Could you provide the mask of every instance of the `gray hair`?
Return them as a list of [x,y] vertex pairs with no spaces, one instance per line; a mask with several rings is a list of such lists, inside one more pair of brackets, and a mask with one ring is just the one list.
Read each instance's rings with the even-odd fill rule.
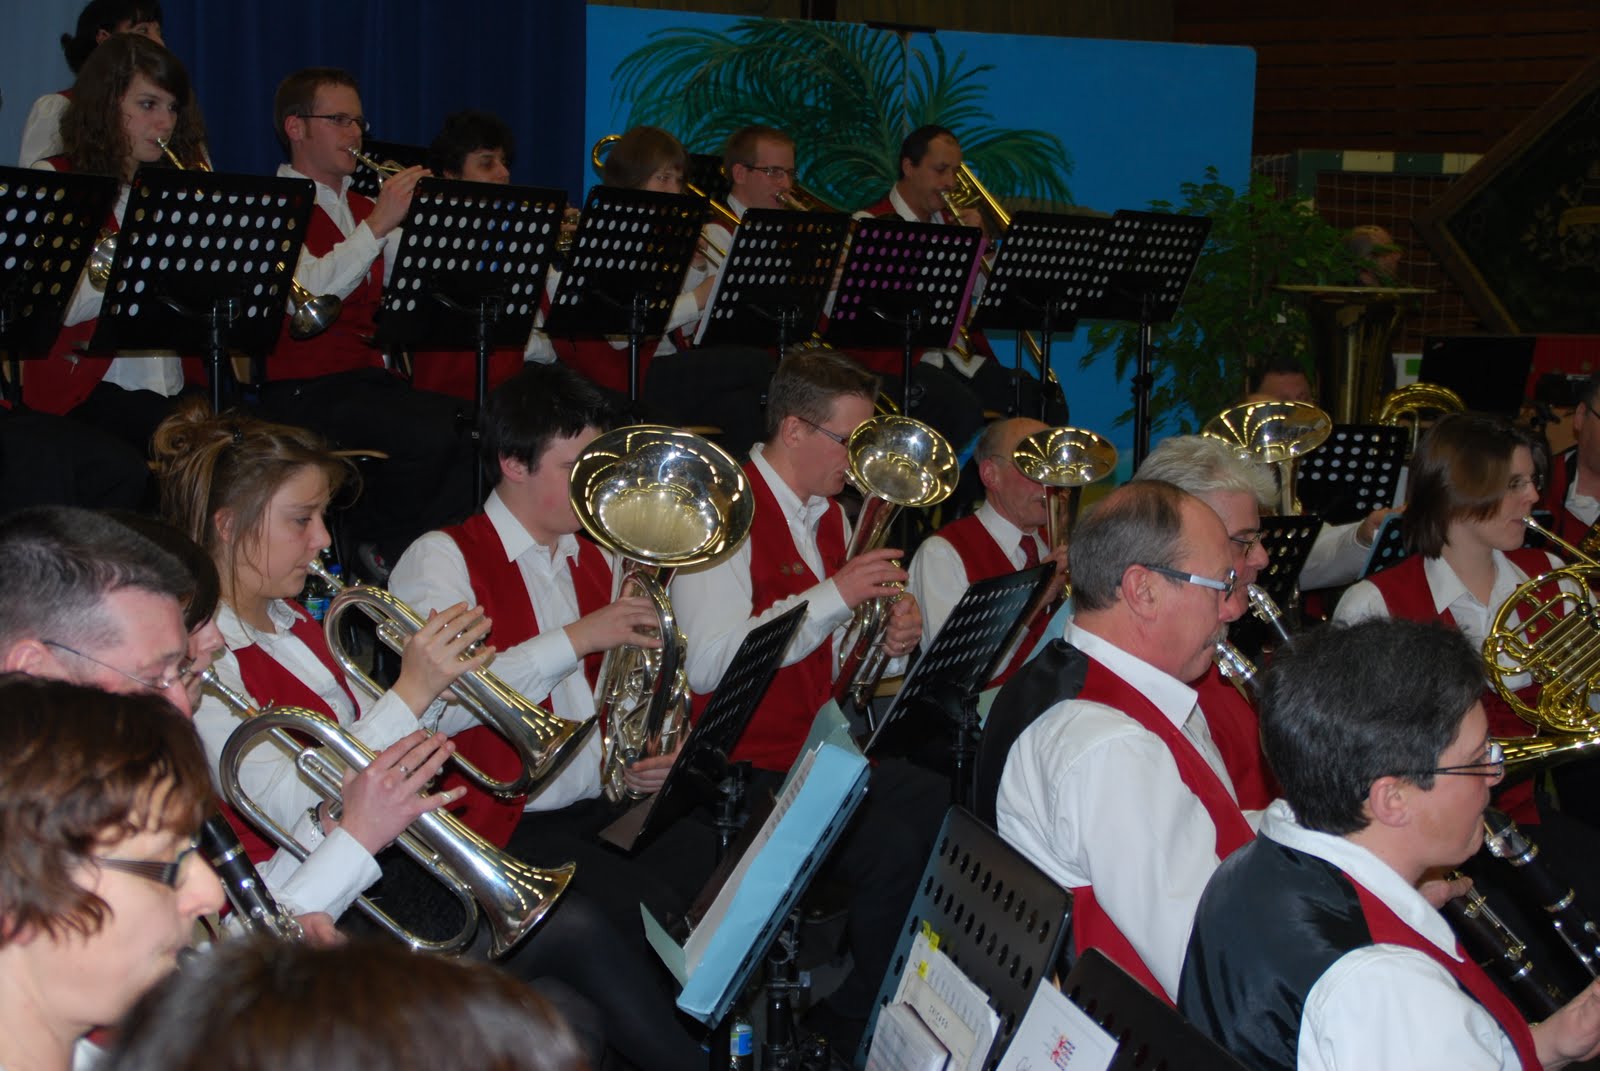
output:
[[1175,485],[1194,496],[1202,498],[1211,493],[1240,492],[1251,495],[1262,509],[1269,510],[1275,507],[1277,490],[1273,477],[1259,464],[1241,455],[1237,447],[1209,435],[1172,436],[1159,443],[1134,475],[1134,481],[1161,480]]
[[1074,604],[1080,612],[1109,609],[1116,603],[1122,579],[1128,568],[1134,565],[1172,568],[1183,555],[1182,504],[1190,496],[1174,485],[1158,480],[1145,480],[1120,486],[1088,510],[1075,528],[1068,552]]

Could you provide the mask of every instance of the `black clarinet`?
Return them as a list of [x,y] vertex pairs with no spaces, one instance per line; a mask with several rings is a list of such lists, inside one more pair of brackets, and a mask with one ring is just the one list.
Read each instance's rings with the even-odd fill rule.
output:
[[1441,911],[1483,967],[1495,972],[1513,992],[1531,1021],[1539,1021],[1551,1015],[1566,1003],[1567,997],[1554,982],[1543,977],[1533,961],[1528,957],[1526,945],[1495,913],[1476,889],[1470,889],[1466,894],[1449,900]]
[[219,812],[203,821],[198,834],[199,847],[216,874],[233,909],[252,933],[281,940],[302,940],[304,935],[299,922],[283,910],[270,894],[233,829]]
[[1485,811],[1486,844],[1493,855],[1510,863],[1525,883],[1525,888],[1550,917],[1554,928],[1591,977],[1600,976],[1600,929],[1576,901],[1576,896],[1570,885],[1551,872],[1540,857],[1539,850],[1506,814],[1492,808]]

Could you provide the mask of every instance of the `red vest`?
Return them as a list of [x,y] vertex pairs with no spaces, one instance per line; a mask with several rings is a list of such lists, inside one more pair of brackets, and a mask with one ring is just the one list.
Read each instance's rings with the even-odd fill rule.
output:
[[[413,356],[412,384],[415,388],[444,394],[469,401],[474,399],[476,387],[476,352],[472,350],[429,350],[416,352]],[[516,375],[523,365],[523,353],[520,347],[510,346],[491,349],[487,372],[487,387],[490,392]]]
[[[617,348],[606,338],[565,338],[551,335],[550,341],[559,359],[566,365],[596,384],[626,397],[629,393],[629,357],[627,347]],[[641,342],[638,377],[639,391],[642,396],[647,371],[659,343],[659,339],[648,339]],[[550,315],[550,296],[548,290],[541,293],[541,307],[547,322]]]
[[[1206,810],[1215,827],[1215,851],[1219,861],[1255,837],[1235,800],[1207,762],[1183,733],[1143,694],[1090,657],[1083,687],[1077,698],[1102,704],[1122,712],[1161,740],[1173,756],[1180,777]],[[1078,954],[1089,948],[1098,948],[1142,984],[1171,1004],[1162,985],[1095,898],[1092,885],[1072,889],[1074,896],[1073,932]]]
[[1281,794],[1275,778],[1266,762],[1261,747],[1258,711],[1213,665],[1199,682],[1194,684],[1209,730],[1227,769],[1241,808],[1245,810],[1261,810]]
[[1412,949],[1425,954],[1446,969],[1463,989],[1479,1002],[1510,1038],[1525,1071],[1540,1071],[1542,1065],[1537,1055],[1535,1040],[1527,1022],[1510,1000],[1472,959],[1464,954],[1458,941],[1455,950],[1458,959],[1450,956],[1404,921],[1359,882],[1345,873],[1355,890],[1374,943],[1395,945]]
[[[1015,572],[1016,568],[975,513],[942,527],[937,534],[951,544],[962,560],[968,584]],[[1002,686],[1026,661],[1049,622],[1050,615],[1041,612],[1036,614],[1023,634],[1015,654],[988,684],[990,688]],[[1032,533],[1023,533],[1024,540],[1036,539]]]
[[[752,462],[743,467],[754,496],[755,512],[749,535],[753,615],[761,613],[783,599],[801,594],[839,570],[845,562],[845,528],[843,510],[833,501],[818,524],[817,541],[825,575],[818,578],[804,562],[790,533],[786,517],[766,479]],[[819,709],[831,696],[833,672],[833,644],[826,640],[804,658],[780,669],[731,755],[733,761],[748,760],[757,768],[787,772],[798,756]],[[709,692],[694,697],[697,715],[709,697]]]
[[[97,317],[79,324],[61,328],[45,358],[22,362],[23,399],[26,405],[38,411],[63,415],[84,402],[104,377],[114,355],[91,355],[79,348],[87,344],[97,327]],[[57,172],[68,173],[74,170],[64,154],[48,158],[46,162]],[[112,234],[120,230],[114,209],[108,215],[104,225]]]
[[[504,546],[487,515],[478,512],[460,525],[445,530],[463,554],[475,598],[493,623],[492,640],[499,649],[508,648],[539,635],[539,627],[528,589],[516,563],[507,559]],[[468,793],[450,810],[487,840],[504,848],[520,819],[527,797],[502,798],[494,796],[467,782],[457,773],[451,773],[442,783],[443,790],[465,785]],[[523,767],[517,751],[495,730],[487,726],[476,726],[454,735],[457,753],[499,780],[515,778]],[[603,553],[589,540],[578,538],[579,558],[569,564],[581,615],[587,615],[607,606],[612,598],[612,571]],[[591,687],[595,684],[603,655],[596,653],[585,658],[584,670]],[[534,700],[550,710],[552,700],[547,696]]]
[[[300,707],[337,719],[319,694],[256,643],[234,650],[245,690],[263,706]],[[328,647],[321,624],[298,611],[291,630],[329,670],[349,695],[350,691]],[[238,835],[252,862],[259,866],[274,854],[276,847],[262,836],[225,802],[223,812]],[[359,712],[360,708],[351,694],[351,705]]]
[[[1413,554],[1370,578],[1379,591],[1391,616],[1421,622],[1437,621],[1454,628],[1456,623],[1448,609],[1442,614],[1436,612],[1433,596],[1424,571],[1424,556]],[[1491,735],[1503,738],[1531,736],[1532,728],[1513,712],[1493,688],[1486,688],[1483,698]],[[1496,806],[1509,814],[1520,824],[1538,824],[1540,820],[1534,801],[1533,781],[1522,781],[1499,789],[1496,794]],[[1551,569],[1549,560],[1543,551],[1531,548],[1520,548],[1506,554],[1512,563],[1531,578]],[[1531,705],[1537,700],[1539,685],[1531,683],[1517,694]]]
[[[356,369],[385,367],[381,353],[366,341],[376,335],[375,318],[381,299],[383,275],[383,254],[374,259],[363,279],[351,293],[344,297],[339,318],[322,333],[300,341],[290,337],[287,317],[278,344],[264,366],[267,381],[305,379]],[[304,249],[318,258],[327,255],[346,238],[321,206],[314,206],[307,228]],[[351,189],[344,194],[353,218],[358,225],[372,213],[374,202]]]

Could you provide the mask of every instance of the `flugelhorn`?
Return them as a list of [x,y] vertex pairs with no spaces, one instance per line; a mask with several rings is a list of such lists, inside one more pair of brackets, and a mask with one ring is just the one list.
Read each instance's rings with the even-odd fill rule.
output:
[[347,147],[346,150],[362,165],[381,176],[387,177],[405,170],[407,166],[393,160],[389,160],[380,162],[352,147]]
[[[960,467],[948,442],[929,425],[905,416],[881,415],[870,418],[857,427],[847,440],[849,482],[862,494],[863,500],[846,554],[847,560],[885,545],[893,519],[902,507],[927,508],[944,501],[954,490]],[[842,704],[848,699],[860,708],[870,702],[889,660],[885,641],[892,603],[899,596],[876,596],[858,606],[839,645],[840,661],[834,678],[833,697]]]
[[[495,729],[521,755],[523,771],[517,778],[500,782],[458,756],[454,761],[464,777],[490,793],[506,798],[522,796],[557,773],[582,747],[596,720],[570,722],[531,702],[486,668],[461,675],[451,686],[450,692],[482,722]],[[380,696],[384,691],[347,652],[339,625],[345,613],[356,608],[375,623],[378,638],[393,651],[401,653],[407,640],[425,625],[424,619],[390,592],[374,586],[347,586],[318,560],[312,560],[308,569],[336,591],[324,618],[324,631],[330,649],[345,674],[372,697]]]
[[[480,917],[489,927],[492,955],[499,956],[513,948],[543,919],[575,874],[575,863],[551,869],[537,869],[501,852],[444,810],[423,813],[395,840],[397,845],[455,895],[466,917],[462,928],[450,938],[434,941],[413,933],[367,898],[361,897],[356,904],[373,921],[416,950],[453,954],[466,950],[474,937]],[[245,719],[225,743],[219,765],[219,787],[225,799],[276,844],[303,860],[309,854],[282,825],[266,814],[244,791],[238,778],[241,759],[262,733],[296,755],[296,765],[319,794],[328,801],[340,801],[343,771],[363,769],[376,757],[370,748],[327,716],[299,707],[256,708],[249,699],[222,683],[212,667],[200,674],[205,687]],[[292,733],[321,743],[321,748],[304,746]]]
[[1250,402],[1233,406],[1220,413],[1205,425],[1202,434],[1236,446],[1249,460],[1276,467],[1280,493],[1279,512],[1284,515],[1298,515],[1303,512],[1295,490],[1297,459],[1321,445],[1332,432],[1332,423],[1327,413],[1314,405],[1301,402]]
[[748,532],[756,508],[748,483],[738,463],[720,447],[690,432],[653,424],[619,428],[596,437],[575,462],[568,489],[574,510],[587,534],[621,558],[613,598],[641,595],[650,599],[656,611],[660,649],[621,645],[605,653],[595,697],[605,729],[601,784],[609,800],[635,795],[623,782],[626,769],[641,758],[673,752],[687,723],[689,695],[685,665],[686,641],[676,622],[668,592],[671,574],[678,568],[713,563],[736,549]]
[[[337,295],[313,295],[291,275],[290,284],[290,302],[292,309],[290,316],[289,333],[292,338],[303,339],[312,337],[327,329],[339,316],[342,310],[342,301]],[[166,140],[157,139],[162,151],[176,169],[212,172],[210,165],[203,158],[191,168],[183,163]],[[107,259],[103,269],[108,277],[115,247]],[[91,257],[91,282],[96,263]],[[104,289],[103,279],[98,287]],[[100,247],[97,242],[96,254]]]

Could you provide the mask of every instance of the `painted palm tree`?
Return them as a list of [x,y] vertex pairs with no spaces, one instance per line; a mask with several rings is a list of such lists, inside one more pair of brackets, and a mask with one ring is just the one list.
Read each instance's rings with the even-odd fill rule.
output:
[[692,151],[717,153],[729,133],[748,124],[768,124],[788,131],[798,140],[801,180],[829,202],[849,209],[876,201],[898,177],[898,149],[906,132],[930,122],[946,126],[958,136],[967,162],[997,197],[1028,201],[1034,208],[1073,203],[1065,179],[1073,165],[1059,138],[1043,130],[998,128],[983,103],[988,87],[980,78],[994,65],[968,65],[964,51],[951,60],[937,38],[928,38],[930,49],[914,48],[895,33],[849,24],[745,18],[723,32],[687,28],[662,30],[623,60],[615,72],[615,98],[628,107],[628,125],[651,124],[673,131]]

